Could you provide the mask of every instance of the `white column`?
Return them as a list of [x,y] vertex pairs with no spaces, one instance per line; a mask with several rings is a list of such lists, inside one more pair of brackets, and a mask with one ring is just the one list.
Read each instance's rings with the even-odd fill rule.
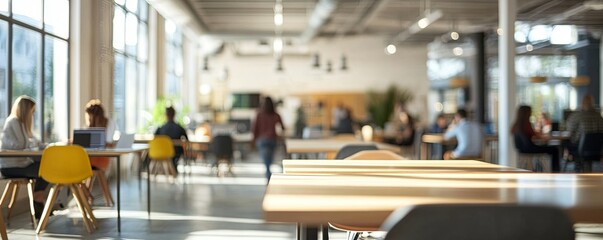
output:
[[516,98],[515,92],[516,86],[514,61],[515,57],[515,44],[514,39],[516,12],[516,0],[499,0],[499,26],[503,33],[499,37],[499,65],[498,110],[498,120],[499,154],[498,158],[501,165],[516,166],[516,151],[512,144],[512,138],[510,132],[510,127],[515,116]]

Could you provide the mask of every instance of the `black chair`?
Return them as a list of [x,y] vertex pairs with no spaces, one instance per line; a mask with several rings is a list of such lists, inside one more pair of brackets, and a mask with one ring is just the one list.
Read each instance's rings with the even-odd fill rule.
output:
[[377,146],[373,144],[348,144],[350,145],[346,145],[340,149],[337,153],[335,157],[335,159],[343,159],[348,157],[358,152],[366,150],[378,150]]
[[568,216],[562,209],[546,206],[531,206],[488,204],[435,204],[433,205],[420,205],[409,208],[400,209],[391,214],[382,226],[382,230],[388,231],[385,240],[411,239],[416,240],[480,240],[484,239],[495,240],[531,240],[536,239],[559,240],[573,240],[575,236],[573,225]]
[[227,174],[234,175],[232,171],[233,153],[233,138],[229,135],[217,135],[212,138],[210,148],[212,153],[216,158],[212,168],[215,169],[217,176],[223,176],[226,174],[220,169],[220,165],[226,164],[227,168]]
[[577,169],[583,172],[592,172],[592,162],[600,160],[601,156],[601,152],[603,145],[603,133],[586,133],[581,135],[578,146],[576,159]]

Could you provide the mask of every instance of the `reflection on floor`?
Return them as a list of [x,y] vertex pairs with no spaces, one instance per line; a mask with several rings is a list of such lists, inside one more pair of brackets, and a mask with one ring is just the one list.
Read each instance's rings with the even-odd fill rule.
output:
[[[67,210],[55,212],[55,216],[51,217],[46,231],[39,235],[40,239],[166,239],[237,239],[288,240],[295,239],[295,225],[264,223],[262,217],[261,204],[266,183],[263,166],[255,154],[249,154],[249,160],[235,162],[233,171],[237,176],[218,178],[206,164],[198,163],[185,169],[180,166],[181,173],[176,183],[171,183],[161,176],[152,182],[152,211],[151,218],[147,219],[146,204],[146,182],[139,183],[136,174],[131,173],[122,180],[122,211],[122,234],[117,234],[116,215],[115,208],[104,207],[102,197],[99,192],[95,201],[94,214],[99,220],[100,227],[90,234],[86,232],[79,212],[75,206]],[[12,217],[8,229],[9,239],[34,239],[36,235],[27,215],[23,213]],[[345,233],[334,233],[331,239],[345,239]],[[273,165],[273,172],[280,172],[280,162]],[[115,185],[112,189],[115,198]]]
[[[99,220],[100,228],[90,234],[86,233],[79,211],[75,208],[57,212],[50,220],[46,231],[37,237],[41,239],[189,239],[219,240],[224,239],[290,240],[295,239],[295,226],[291,224],[282,224],[264,223],[261,210],[262,197],[265,190],[264,168],[257,156],[251,153],[248,160],[235,162],[234,169],[235,177],[217,178],[209,169],[206,164],[198,163],[190,168],[182,169],[177,183],[170,183],[160,176],[157,180],[152,182],[152,214],[150,219],[147,218],[146,207],[146,185],[138,181],[136,174],[130,173],[122,181],[122,235],[117,233],[115,209],[99,206],[94,207],[94,212]],[[35,239],[36,235],[26,214],[23,213],[13,217],[8,227],[9,239]],[[603,239],[603,225],[577,225],[578,239]],[[342,232],[332,231],[330,235],[331,239],[345,239],[346,235]],[[95,205],[104,205],[101,194],[94,194],[98,196]],[[281,172],[279,162],[273,165],[273,172]],[[115,192],[115,185],[111,188]]]

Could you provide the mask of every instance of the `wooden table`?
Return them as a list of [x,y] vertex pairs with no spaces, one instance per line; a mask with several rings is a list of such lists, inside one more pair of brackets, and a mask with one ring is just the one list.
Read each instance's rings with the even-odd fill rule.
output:
[[343,139],[328,139],[286,139],[285,141],[287,154],[300,153],[327,153],[327,156],[334,156],[340,149],[346,145],[353,144],[374,144],[380,149],[385,150],[389,150],[396,153],[400,153],[401,149],[400,146],[390,144],[374,142],[364,142],[359,140]]
[[379,176],[375,175],[303,175],[273,174],[266,191],[263,203],[264,219],[269,222],[283,222],[300,223],[303,239],[316,239],[316,234],[304,234],[303,230],[330,222],[336,222],[342,224],[379,227],[391,212],[399,208],[422,204],[473,203],[485,203],[553,205],[565,209],[574,222],[592,222],[603,223],[603,174],[542,174],[520,173],[416,173]]
[[487,163],[481,161],[471,160],[453,160],[449,161],[437,160],[430,161],[418,160],[348,160],[336,161],[314,160],[286,160],[283,160],[283,173],[288,174],[339,174],[354,175],[358,174],[365,175],[389,175],[404,174],[427,173],[485,173],[489,172],[493,173],[526,172],[531,172],[526,170],[517,168]]
[[[149,147],[145,144],[135,144],[130,148],[116,148],[94,149],[86,149],[87,152],[90,157],[104,157],[115,158],[117,161],[116,167],[117,171],[117,215],[118,232],[121,232],[121,208],[120,181],[121,175],[120,171],[121,161],[121,155],[125,154],[136,153],[140,153],[146,151]],[[25,150],[0,150],[0,157],[38,157],[42,156],[43,151]],[[147,191],[148,195],[147,204],[147,209],[150,217],[150,185],[148,180],[147,182]]]

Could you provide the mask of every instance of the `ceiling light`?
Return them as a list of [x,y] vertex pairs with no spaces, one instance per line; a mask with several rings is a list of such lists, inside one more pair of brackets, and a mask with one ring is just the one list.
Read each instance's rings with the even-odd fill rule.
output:
[[454,31],[450,33],[450,38],[453,40],[458,40],[459,38],[460,37],[458,32]]
[[274,17],[274,22],[275,26],[282,26],[284,21],[283,19],[283,15],[281,14],[275,14]]
[[453,47],[453,54],[457,56],[463,55],[463,48],[459,47],[455,47],[454,49]]
[[275,38],[273,42],[273,49],[275,54],[280,55],[281,52],[282,54],[283,48],[283,42],[282,38],[278,37],[279,38]]
[[575,26],[571,25],[557,25],[555,26],[554,26],[551,33],[550,40],[551,44],[560,45],[564,45],[573,44],[577,42],[578,36],[577,31]]
[[528,51],[533,51],[534,49],[533,45],[529,44],[528,44],[525,46],[527,52]]
[[530,77],[529,80],[530,83],[543,83],[547,81],[547,77],[545,76],[532,76],[534,77]]
[[392,42],[400,42],[405,40],[411,36],[412,35],[417,33],[426,28],[431,24],[438,20],[439,19],[443,16],[443,12],[441,10],[438,10],[434,11],[426,11],[426,12],[423,17],[416,22],[411,25],[405,30],[401,32],[392,39]]
[[277,0],[274,7],[274,22],[275,26],[282,26],[284,21],[283,12],[283,6],[281,0]]
[[341,67],[340,69],[344,71],[348,69],[347,64],[347,59],[345,55],[342,55],[341,60]]
[[428,18],[424,18],[420,19],[417,23],[418,27],[422,29],[426,28],[431,23]]
[[314,54],[313,56],[313,60],[312,67],[315,68],[320,68],[320,55],[318,54]]
[[570,84],[573,86],[585,86],[590,84],[590,77],[588,76],[580,75],[582,76],[577,76],[570,79]]
[[386,49],[386,54],[391,55],[396,53],[397,49],[395,45],[391,44],[390,44],[386,47],[385,51]]

